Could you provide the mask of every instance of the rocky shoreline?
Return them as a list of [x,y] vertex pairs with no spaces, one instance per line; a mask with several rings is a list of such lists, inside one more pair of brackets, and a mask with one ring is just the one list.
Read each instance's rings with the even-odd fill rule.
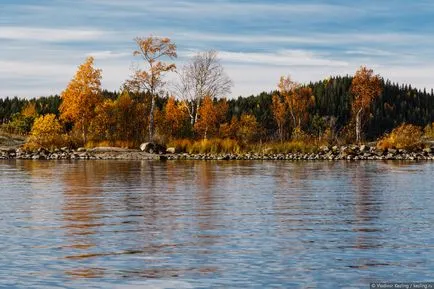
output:
[[52,160],[290,160],[294,161],[303,160],[307,161],[326,160],[330,161],[337,160],[346,160],[350,161],[363,160],[407,160],[411,161],[420,160],[434,160],[434,146],[421,150],[411,151],[391,149],[381,150],[375,147],[351,145],[352,146],[335,146],[331,147],[323,146],[315,153],[251,153],[229,154],[203,154],[171,153],[159,154],[149,153],[138,150],[115,148],[102,148],[86,149],[82,148],[75,150],[64,148],[51,151],[40,149],[34,152],[26,151],[20,148],[0,148],[0,159]]

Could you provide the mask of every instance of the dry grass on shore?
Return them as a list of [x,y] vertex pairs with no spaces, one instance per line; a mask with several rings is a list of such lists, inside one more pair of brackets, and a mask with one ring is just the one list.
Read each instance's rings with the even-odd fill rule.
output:
[[241,144],[235,140],[226,138],[225,139],[213,138],[215,139],[203,140],[198,140],[194,141],[187,139],[174,140],[168,143],[168,147],[174,147],[176,152],[183,152],[193,154],[199,154],[209,153],[213,154],[218,153],[232,153],[236,154],[249,152],[256,153],[310,153],[317,152],[320,146],[318,143],[312,140],[294,140],[282,142],[272,142],[249,144],[245,145]]
[[15,134],[11,134],[0,130],[0,146],[5,147],[17,147],[22,145],[26,142],[27,138],[24,136],[19,135]]

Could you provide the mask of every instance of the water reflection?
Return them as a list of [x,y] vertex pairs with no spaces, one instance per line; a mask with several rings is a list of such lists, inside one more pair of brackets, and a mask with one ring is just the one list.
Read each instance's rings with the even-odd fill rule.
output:
[[348,286],[362,287],[374,280],[383,280],[396,273],[417,280],[428,278],[434,269],[430,259],[434,254],[432,227],[434,216],[432,192],[434,165],[428,163],[334,162],[161,162],[145,161],[141,162],[103,161],[70,162],[15,161],[0,163],[1,200],[0,211],[0,248],[4,254],[0,257],[0,288],[22,279],[22,287],[68,286],[73,288],[84,284],[98,288],[102,284],[125,284],[152,279],[186,281],[193,287],[259,287],[324,288]]

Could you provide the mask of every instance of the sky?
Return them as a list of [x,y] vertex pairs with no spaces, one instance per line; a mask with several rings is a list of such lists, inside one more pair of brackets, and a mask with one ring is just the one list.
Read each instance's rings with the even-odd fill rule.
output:
[[396,82],[410,84],[421,89],[434,87],[434,2],[429,0],[361,0],[357,1],[337,0],[273,0],[240,0],[236,1],[222,0],[206,1],[190,0],[0,0],[0,97],[15,96],[27,98],[61,93],[73,76],[78,66],[90,55],[95,57],[95,66],[103,70],[103,88],[118,91],[122,84],[131,74],[133,68],[141,64],[132,54],[135,48],[134,37],[151,35],[168,37],[177,45],[178,57],[175,62],[180,69],[191,56],[198,52],[212,49],[217,50],[225,70],[234,83],[230,97],[246,96],[276,89],[280,76],[289,74],[296,81],[302,83],[324,79],[330,76],[352,74],[362,65],[366,65],[382,76]]

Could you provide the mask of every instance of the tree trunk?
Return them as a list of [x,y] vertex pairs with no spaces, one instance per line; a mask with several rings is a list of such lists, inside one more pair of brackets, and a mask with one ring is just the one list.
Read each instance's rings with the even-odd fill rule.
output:
[[82,129],[83,143],[84,141],[83,146],[85,146],[87,142],[87,129],[84,123],[84,121],[82,121]]
[[362,109],[359,109],[356,115],[356,142],[359,144],[361,140],[361,115]]
[[293,123],[295,129],[297,125],[297,124],[295,115],[291,106],[289,110],[291,115],[291,116],[293,120]]
[[200,98],[199,100],[198,98],[195,112],[195,116],[194,123],[196,123],[198,119],[198,113],[200,105]]
[[280,142],[283,143],[283,124],[280,124],[279,127],[279,132]]
[[148,133],[149,141],[152,142],[153,142],[154,134],[154,115],[155,101],[155,97],[153,94],[151,97],[151,105],[149,119],[149,128]]
[[194,103],[192,100],[191,107],[190,119],[191,121],[191,126],[194,127],[196,115],[195,117],[195,111],[194,107],[195,107]]

